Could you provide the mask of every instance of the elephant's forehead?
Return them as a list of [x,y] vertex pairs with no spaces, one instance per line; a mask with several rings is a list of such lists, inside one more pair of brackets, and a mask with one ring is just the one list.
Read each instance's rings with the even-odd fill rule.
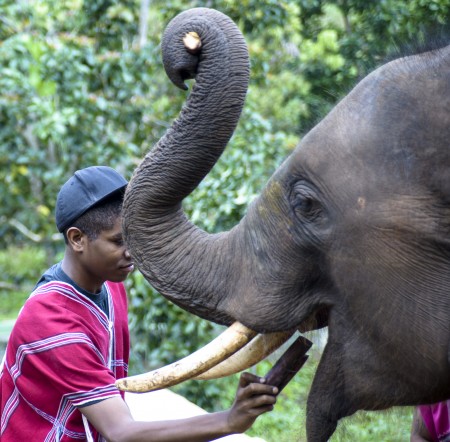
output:
[[334,108],[332,112],[304,138],[295,151],[293,163],[305,170],[309,175],[327,185],[352,187],[359,191],[377,186],[384,188],[394,185],[399,186],[403,182],[413,182],[423,175],[423,169],[429,168],[431,159],[445,152],[446,144],[441,140],[442,134],[449,135],[450,99],[447,95],[442,96],[446,84],[448,90],[448,71],[430,78],[423,73],[413,74],[413,68],[401,69],[395,65],[376,71],[365,79],[343,100]]
[[370,182],[382,179],[383,167],[382,169],[383,158],[380,147],[384,142],[371,126],[369,120],[357,118],[343,106],[341,105],[330,114],[305,137],[296,149],[293,159],[293,163],[299,166],[300,170],[304,171],[309,179],[318,185],[338,190],[344,187],[360,191]]

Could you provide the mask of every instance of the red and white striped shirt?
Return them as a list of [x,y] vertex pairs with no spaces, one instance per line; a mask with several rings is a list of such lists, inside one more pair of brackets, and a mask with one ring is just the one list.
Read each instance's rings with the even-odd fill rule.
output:
[[[122,394],[114,385],[115,379],[127,376],[128,367],[129,341],[126,292],[122,283],[105,282],[109,304],[109,317],[91,300],[76,290],[72,285],[59,281],[52,281],[38,287],[30,296],[21,310],[11,334],[0,373],[1,442],[29,441],[64,442],[85,440],[89,437],[83,423],[82,416],[77,408]],[[92,440],[103,440],[91,426]]]

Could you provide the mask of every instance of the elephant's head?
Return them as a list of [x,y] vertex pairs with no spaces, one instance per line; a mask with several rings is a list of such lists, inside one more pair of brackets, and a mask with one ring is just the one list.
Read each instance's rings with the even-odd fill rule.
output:
[[[225,15],[202,7],[182,14],[171,22],[163,38],[163,60],[169,76],[180,87],[188,77],[197,81],[178,119],[137,168],[128,187],[124,205],[124,233],[133,257],[144,276],[165,296],[188,311],[224,325],[237,321],[260,333],[279,332],[310,328],[313,317],[329,327],[329,338],[309,396],[307,425],[310,440],[325,440],[334,431],[337,420],[358,410],[437,401],[450,396],[449,357],[450,323],[450,137],[450,47],[399,59],[384,65],[362,80],[303,140],[278,169],[240,223],[230,231],[212,235],[198,229],[184,215],[180,203],[206,175],[224,149],[238,121],[246,93],[249,71],[246,46],[238,29]],[[187,33],[193,38],[194,45],[182,42]]]

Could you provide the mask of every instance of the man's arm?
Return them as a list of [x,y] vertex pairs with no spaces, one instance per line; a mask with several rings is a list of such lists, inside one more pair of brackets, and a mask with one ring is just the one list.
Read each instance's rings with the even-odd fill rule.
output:
[[411,432],[410,442],[417,442],[432,441],[431,437],[421,415],[420,411],[418,407],[414,408],[413,418]]
[[243,373],[240,378],[235,401],[233,405],[229,410],[176,420],[148,422],[134,421],[126,403],[119,397],[111,398],[79,409],[97,430],[110,442],[170,442],[182,441],[199,442],[205,442],[231,434],[244,432],[251,426],[259,415],[272,410],[276,400],[277,388],[263,384],[261,379],[249,373]]

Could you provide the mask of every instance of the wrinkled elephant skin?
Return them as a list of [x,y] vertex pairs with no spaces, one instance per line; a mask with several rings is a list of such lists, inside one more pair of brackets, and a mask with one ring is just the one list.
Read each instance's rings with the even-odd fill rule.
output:
[[[389,62],[366,77],[305,137],[275,173],[240,223],[232,231],[211,235],[199,230],[184,217],[180,202],[198,185],[223,151],[236,126],[245,98],[249,69],[245,42],[234,24],[222,14],[204,8],[184,12],[170,24],[163,38],[164,63],[169,76],[180,86],[187,77],[197,80],[184,108],[170,130],[146,156],[128,186],[124,207],[124,230],[129,248],[142,273],[162,294],[185,309],[213,321],[227,325],[236,320],[259,332],[281,331],[299,327],[316,312],[321,312],[322,322],[329,326],[329,337],[308,399],[307,428],[309,441],[325,441],[331,436],[339,419],[360,409],[375,410],[393,406],[434,402],[450,397],[449,354],[450,329],[450,46]],[[182,36],[191,31],[198,33],[203,44],[199,54],[188,53],[182,46]]]

